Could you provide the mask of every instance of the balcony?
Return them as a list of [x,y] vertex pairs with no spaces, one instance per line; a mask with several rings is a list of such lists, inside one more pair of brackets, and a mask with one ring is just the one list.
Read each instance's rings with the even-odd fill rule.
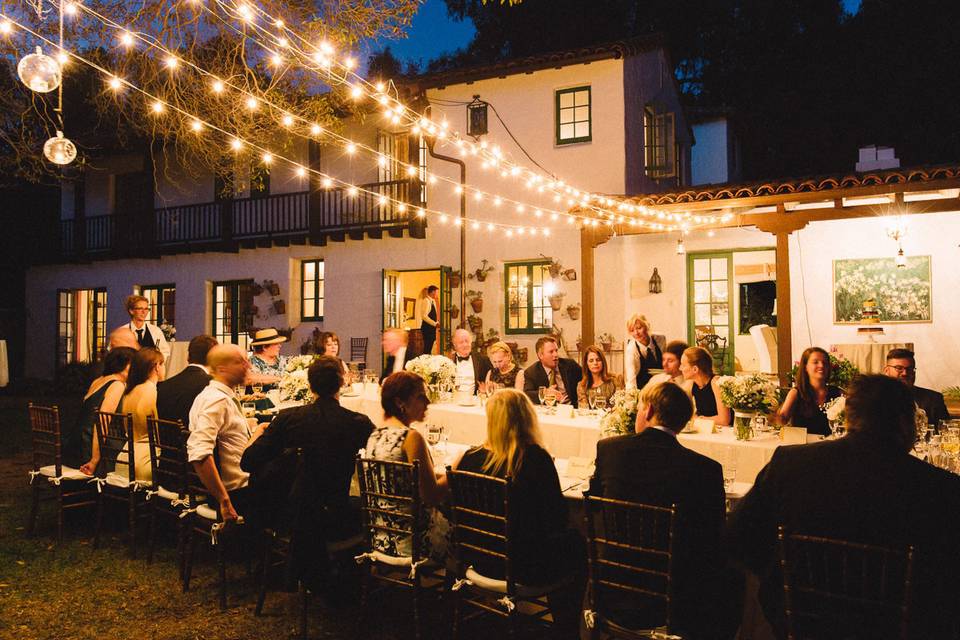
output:
[[[93,216],[60,221],[60,248],[62,257],[70,259],[90,259],[156,255],[200,251],[236,251],[241,248],[296,244],[324,245],[329,240],[342,241],[346,238],[381,237],[384,231],[394,237],[401,237],[406,229],[411,237],[423,238],[425,222],[412,214],[414,208],[420,206],[420,181],[413,179],[359,185],[359,193],[351,195],[341,188],[289,193],[163,208],[143,213],[120,212],[114,215]],[[398,202],[408,203],[405,211],[399,211]],[[388,198],[386,204],[380,205],[380,197]]]

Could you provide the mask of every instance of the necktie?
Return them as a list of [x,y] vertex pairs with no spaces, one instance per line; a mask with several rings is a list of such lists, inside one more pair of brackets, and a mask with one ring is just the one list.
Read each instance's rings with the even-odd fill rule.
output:
[[142,328],[140,329],[136,329],[138,344],[143,345],[143,337],[144,329]]
[[552,386],[551,387],[556,385],[556,374],[554,369],[553,369],[549,372],[548,377],[548,386]]

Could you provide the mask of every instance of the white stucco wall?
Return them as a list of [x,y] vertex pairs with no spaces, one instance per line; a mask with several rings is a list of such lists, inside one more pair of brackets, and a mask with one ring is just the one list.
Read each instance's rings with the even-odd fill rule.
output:
[[728,124],[726,120],[713,120],[693,125],[695,143],[691,150],[691,185],[719,184],[725,183],[730,180],[730,169],[728,165]]

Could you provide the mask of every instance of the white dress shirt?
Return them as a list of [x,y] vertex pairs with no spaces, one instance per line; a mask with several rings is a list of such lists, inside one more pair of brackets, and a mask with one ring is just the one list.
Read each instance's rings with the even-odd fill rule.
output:
[[[472,355],[463,360],[456,360],[456,379],[459,384],[458,391],[466,391],[473,392],[476,383]],[[460,357],[454,354],[455,359]]]
[[393,368],[391,373],[395,373],[404,370],[404,360],[407,348],[406,346],[401,346],[394,355],[394,359]]
[[[164,357],[165,362],[170,358],[170,347],[163,334],[162,330],[156,325],[147,322],[140,328],[148,332],[152,338],[156,347]],[[132,320],[128,324],[129,329],[137,336],[138,329]]]
[[228,492],[246,486],[249,480],[249,474],[240,470],[240,460],[251,436],[251,430],[232,389],[213,379],[196,398],[189,413],[189,427],[190,433],[187,443],[188,458],[190,462],[200,462],[213,453],[216,447],[219,452],[219,461],[218,470],[222,483]]

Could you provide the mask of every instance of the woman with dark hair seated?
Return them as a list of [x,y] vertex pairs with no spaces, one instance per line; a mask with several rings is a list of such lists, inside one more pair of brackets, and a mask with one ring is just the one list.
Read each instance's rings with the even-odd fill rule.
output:
[[797,380],[794,387],[788,393],[778,413],[778,417],[784,424],[806,428],[809,434],[831,435],[829,423],[823,408],[826,403],[842,395],[842,389],[828,384],[831,372],[831,363],[828,352],[818,347],[810,347],[803,352],[798,367]]
[[284,375],[288,357],[280,355],[281,344],[289,340],[274,328],[267,329],[258,330],[249,345],[254,354],[250,357],[251,370],[248,376],[248,384],[261,384],[265,390],[275,389]]
[[[586,548],[582,535],[568,527],[568,512],[553,459],[543,447],[534,406],[525,394],[515,389],[503,389],[493,394],[487,402],[487,437],[484,445],[468,450],[455,466],[458,470],[512,479],[513,491],[511,498],[513,520],[510,533],[514,552],[514,571],[517,582],[529,585],[548,585],[569,577],[570,581],[549,597],[549,604],[560,638],[578,638],[578,626],[586,578]],[[503,579],[503,575],[495,575],[496,567],[484,567],[483,558],[478,558],[473,567],[480,573],[496,579]]]
[[[406,462],[419,461],[419,478],[420,498],[427,507],[423,553],[437,562],[443,562],[448,552],[450,529],[448,521],[435,507],[444,501],[448,492],[445,474],[437,475],[434,471],[434,464],[429,450],[423,437],[409,425],[424,420],[429,401],[423,379],[408,371],[400,371],[390,375],[384,380],[381,391],[381,402],[384,413],[384,423],[372,432],[366,444],[366,457],[382,460]],[[372,544],[376,550],[395,556],[407,556],[411,554],[411,541],[398,536],[377,531]]]
[[117,347],[106,353],[103,363],[103,373],[91,383],[84,397],[78,418],[72,427],[62,432],[62,460],[65,465],[79,469],[87,475],[92,475],[99,460],[99,447],[94,432],[98,411],[115,412],[122,396],[132,358],[136,354],[136,350],[128,347]]
[[339,355],[340,349],[339,337],[335,332],[331,331],[321,333],[321,343],[323,347],[322,355],[330,356],[337,359],[340,363],[343,373],[347,374],[349,370],[346,364]]
[[[164,357],[160,351],[151,347],[145,347],[137,351],[131,362],[124,393],[118,412],[131,415],[132,419],[136,479],[140,481],[150,481],[152,476],[148,433],[147,428],[147,418],[157,418],[157,383],[165,378]],[[122,451],[118,457],[118,467],[116,471],[126,477],[126,454]]]

